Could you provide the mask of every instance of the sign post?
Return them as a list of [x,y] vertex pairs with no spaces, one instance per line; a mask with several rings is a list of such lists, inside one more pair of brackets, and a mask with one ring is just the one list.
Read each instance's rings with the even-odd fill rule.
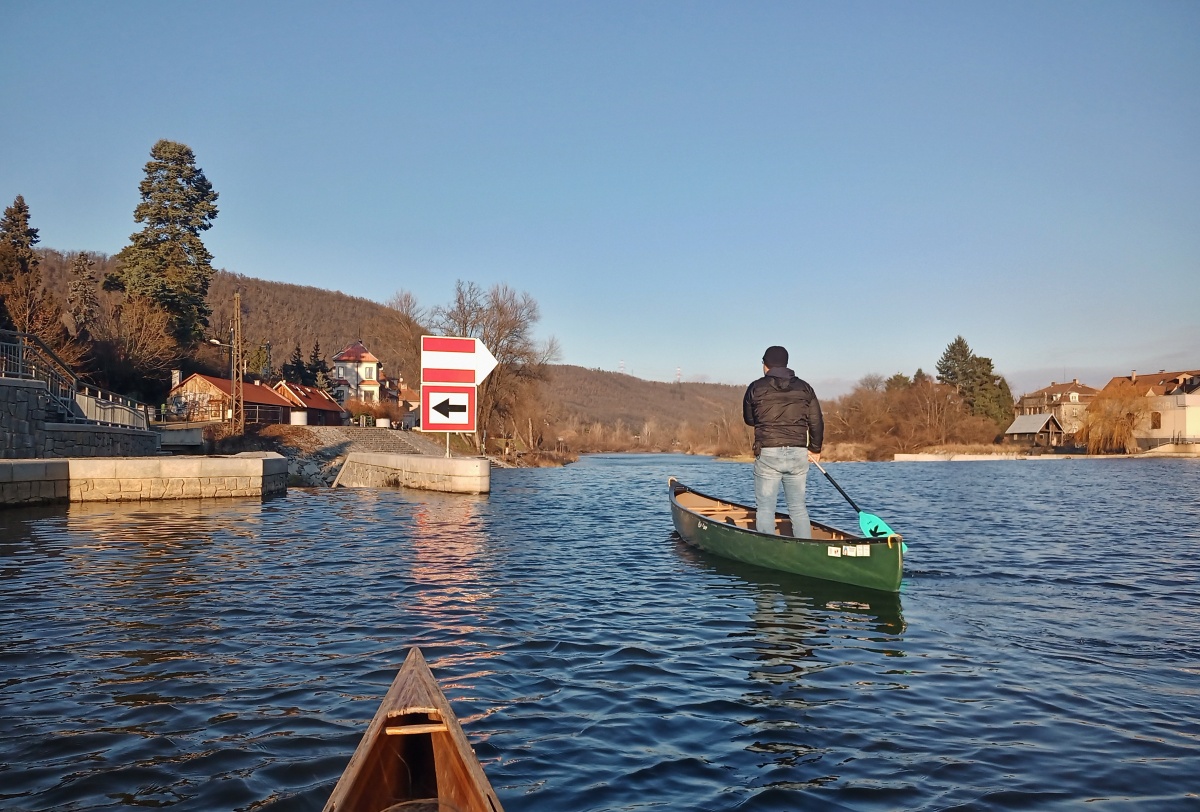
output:
[[421,431],[442,431],[447,433],[447,457],[449,457],[449,432],[475,432],[477,428],[477,388],[497,366],[497,360],[482,342],[474,338],[433,336],[423,336],[421,340]]

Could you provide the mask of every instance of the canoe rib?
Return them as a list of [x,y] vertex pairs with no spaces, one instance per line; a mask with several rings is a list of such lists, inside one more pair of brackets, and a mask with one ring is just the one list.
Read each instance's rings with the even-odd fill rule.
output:
[[755,528],[755,508],[702,494],[671,478],[668,487],[674,528],[685,542],[713,554],[755,565],[815,578],[890,592],[898,592],[902,581],[903,551],[898,537],[867,539],[815,521],[811,523],[812,538],[793,538],[790,517],[777,513],[775,517],[777,535],[760,533]]
[[443,808],[472,812],[504,812],[502,807],[451,708],[418,648],[413,646],[324,808],[325,812],[377,812],[407,801],[436,801]]

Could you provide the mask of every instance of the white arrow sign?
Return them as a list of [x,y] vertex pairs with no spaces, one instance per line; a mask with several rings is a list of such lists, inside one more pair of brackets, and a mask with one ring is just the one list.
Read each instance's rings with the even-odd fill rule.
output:
[[495,368],[498,362],[485,345],[476,338],[429,336],[423,336],[421,347],[421,383],[480,385]]
[[422,387],[421,398],[421,427],[422,431],[474,432],[476,428],[476,387],[463,385],[459,386],[437,385],[430,384]]

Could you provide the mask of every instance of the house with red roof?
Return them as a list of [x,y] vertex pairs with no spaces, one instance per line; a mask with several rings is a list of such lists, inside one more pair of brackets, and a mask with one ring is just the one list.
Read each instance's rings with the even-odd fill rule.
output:
[[1178,371],[1160,371],[1156,373],[1139,375],[1134,369],[1129,376],[1116,376],[1106,384],[1103,391],[1127,388],[1149,399],[1149,413],[1140,425],[1133,430],[1134,437],[1143,450],[1174,443],[1192,445],[1200,444],[1200,369]]
[[292,404],[291,417],[291,425],[341,425],[345,423],[346,414],[340,404],[328,393],[320,389],[281,380],[273,387],[274,391]]
[[1077,431],[1081,424],[1082,417],[1089,403],[1093,400],[1100,390],[1080,383],[1077,378],[1067,383],[1051,382],[1050,386],[1025,394],[1018,400],[1015,408],[1017,417],[1037,415],[1053,415],[1064,433],[1071,434]]
[[[194,373],[171,389],[167,401],[167,413],[188,421],[224,421],[232,409],[231,383],[229,379]],[[292,404],[270,388],[257,382],[243,384],[243,401],[246,423],[290,423]]]
[[332,357],[333,379],[331,386],[334,395],[342,405],[352,399],[370,402],[380,400],[380,382],[382,362],[367,349],[361,340],[349,345]]

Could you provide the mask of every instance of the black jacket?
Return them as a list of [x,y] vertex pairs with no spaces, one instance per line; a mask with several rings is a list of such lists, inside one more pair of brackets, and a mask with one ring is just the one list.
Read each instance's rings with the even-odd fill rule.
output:
[[746,391],[743,402],[743,415],[745,423],[754,427],[754,454],[764,447],[805,447],[814,453],[820,453],[823,445],[823,418],[819,402],[812,387],[787,368],[773,368],[763,377],[750,384]]

